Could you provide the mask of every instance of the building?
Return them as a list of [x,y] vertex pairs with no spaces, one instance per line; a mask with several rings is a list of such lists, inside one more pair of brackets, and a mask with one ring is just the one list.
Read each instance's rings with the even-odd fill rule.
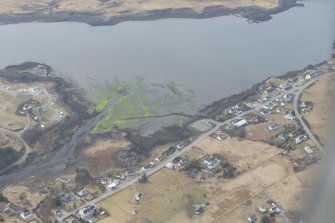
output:
[[93,205],[89,205],[91,206],[88,206],[80,210],[79,209],[79,214],[81,217],[82,218],[89,218],[93,215],[95,208]]
[[270,131],[271,132],[276,130],[280,128],[281,126],[278,124],[275,123],[268,126],[268,131]]
[[26,221],[27,220],[31,219],[33,217],[32,213],[26,210],[22,212],[21,211],[20,216],[21,218]]
[[236,127],[242,127],[246,125],[247,125],[247,121],[244,119],[240,119],[242,120],[238,120],[234,122],[233,121],[233,125]]
[[289,113],[285,115],[284,118],[288,120],[294,120],[295,118],[295,116],[291,113]]
[[164,155],[160,155],[156,157],[155,160],[155,161],[160,162],[165,159],[165,156]]
[[176,169],[176,165],[173,163],[167,163],[166,166],[166,168],[172,169]]
[[85,188],[81,188],[80,190],[75,193],[80,197],[84,197],[89,194],[88,193],[88,192]]
[[288,82],[287,82],[280,84],[278,87],[283,90],[290,90],[292,88],[292,84]]
[[154,163],[152,162],[151,162],[147,164],[143,167],[142,166],[142,171],[148,171],[154,167]]
[[295,138],[295,143],[298,144],[302,143],[303,141],[307,140],[307,136],[305,135],[300,135]]
[[322,71],[315,71],[311,73],[306,75],[305,78],[307,80],[313,79],[320,76],[324,74],[324,72]]
[[256,223],[257,222],[257,218],[255,214],[250,215],[247,219],[248,221],[248,222],[252,223]]
[[143,193],[139,192],[137,193],[136,193],[134,198],[136,202],[139,202],[143,199],[144,195]]
[[118,178],[114,178],[116,179],[111,180],[109,184],[108,185],[109,188],[115,188],[117,186],[121,183],[121,179]]

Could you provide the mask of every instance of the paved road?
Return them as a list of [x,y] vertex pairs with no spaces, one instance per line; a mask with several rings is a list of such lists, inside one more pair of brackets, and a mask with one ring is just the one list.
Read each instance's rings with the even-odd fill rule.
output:
[[299,99],[301,95],[304,90],[305,89],[310,86],[317,81],[326,76],[333,75],[335,74],[333,73],[328,73],[326,74],[321,76],[317,78],[311,80],[305,84],[302,88],[296,90],[298,91],[295,94],[293,104],[293,109],[295,112],[297,118],[303,128],[305,132],[315,145],[322,153],[324,156],[326,153],[326,152],[323,147],[319,141],[314,135],[308,126],[303,119],[298,109],[299,105]]

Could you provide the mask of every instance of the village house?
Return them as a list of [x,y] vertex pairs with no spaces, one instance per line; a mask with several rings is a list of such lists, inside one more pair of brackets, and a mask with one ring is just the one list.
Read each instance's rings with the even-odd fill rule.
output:
[[270,125],[269,125],[267,129],[268,129],[269,133],[270,132],[274,131],[280,128],[281,126],[278,124],[274,123]]
[[264,105],[263,108],[269,110],[271,110],[275,108],[275,105],[272,103],[268,103]]
[[118,186],[121,182],[121,179],[120,178],[116,178],[112,180],[111,180],[108,185],[109,188],[114,188]]
[[287,82],[280,84],[278,87],[279,89],[284,90],[290,90],[292,88],[292,84],[288,82]]
[[134,198],[136,202],[139,202],[143,199],[144,195],[142,192],[139,192],[135,194]]
[[214,156],[212,155],[208,156],[210,155],[206,156],[203,160],[203,164],[210,170],[214,169],[217,165],[219,162],[219,160]]
[[260,112],[263,116],[267,116],[271,114],[271,110],[265,109],[261,109]]
[[295,143],[298,144],[302,143],[303,141],[307,140],[307,136],[304,134],[302,135],[300,135],[295,138]]
[[248,222],[252,223],[256,223],[257,222],[257,218],[255,214],[251,214],[253,215],[250,215],[247,219]]
[[284,116],[285,119],[290,120],[294,120],[295,118],[295,117],[291,112],[287,114]]
[[80,197],[84,197],[88,195],[88,192],[85,188],[81,188],[80,190],[75,193]]
[[20,217],[24,220],[26,221],[31,219],[33,216],[33,214],[27,210],[24,211],[23,210],[20,214]]
[[307,80],[313,79],[320,76],[324,74],[324,72],[322,71],[315,71],[311,73],[306,75],[305,78]]
[[160,162],[165,159],[165,156],[162,154],[158,156],[155,158],[155,161]]
[[280,140],[281,140],[285,142],[287,142],[290,138],[287,133],[282,133],[277,136]]
[[93,215],[95,208],[93,205],[89,205],[91,206],[88,206],[80,210],[79,211],[79,215],[82,216],[80,217],[84,219],[85,218],[89,218]]
[[149,163],[142,167],[142,171],[148,171],[154,167],[156,165],[152,162]]
[[235,127],[239,128],[244,126],[248,124],[248,122],[244,119],[241,119],[237,120],[232,123],[234,126]]

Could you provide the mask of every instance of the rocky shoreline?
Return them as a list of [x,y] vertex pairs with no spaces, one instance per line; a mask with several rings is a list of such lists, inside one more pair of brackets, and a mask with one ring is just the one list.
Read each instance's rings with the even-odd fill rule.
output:
[[287,10],[293,7],[299,6],[303,6],[303,4],[299,3],[295,0],[279,0],[279,6],[272,9],[265,9],[260,7],[250,6],[247,7],[227,8],[220,6],[215,6],[207,7],[201,12],[197,12],[190,8],[186,8],[174,9],[170,8],[161,10],[153,10],[140,13],[128,13],[128,14],[106,17],[96,13],[86,12],[72,12],[50,13],[12,14],[11,15],[5,14],[0,15],[0,24],[4,25],[7,24],[26,23],[35,22],[79,22],[88,24],[92,26],[102,26],[113,25],[127,21],[142,21],[169,18],[192,18],[196,19],[207,18],[230,15],[237,15],[245,18],[252,22],[258,22],[267,21],[271,19],[273,15]]

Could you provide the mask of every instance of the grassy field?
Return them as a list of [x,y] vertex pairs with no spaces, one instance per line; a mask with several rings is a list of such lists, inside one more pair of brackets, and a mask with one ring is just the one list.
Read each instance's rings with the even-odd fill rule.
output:
[[[111,216],[99,222],[101,223],[120,222],[143,222],[146,220],[153,222],[165,222],[181,212],[189,213],[191,216],[194,212],[193,204],[201,204],[205,200],[204,195],[206,191],[196,184],[190,179],[181,173],[167,169],[164,170],[160,171],[149,178],[149,182],[145,184],[137,184],[128,188],[113,196],[99,203],[98,205],[108,210]],[[134,200],[134,195],[138,192],[144,193],[144,197],[140,204],[136,204]],[[132,212],[135,207],[138,212],[139,213],[133,217]]]
[[47,0],[18,0],[14,1],[10,0],[0,0],[0,14],[4,14],[21,13],[21,14],[39,12],[50,13],[50,11],[55,12],[91,12],[98,13],[105,16],[112,16],[124,14],[144,13],[151,10],[157,10],[175,8],[175,9],[184,8],[191,8],[196,11],[200,12],[205,8],[211,6],[223,6],[229,8],[252,6],[256,6],[264,8],[275,8],[278,4],[278,0],[228,0],[224,1],[218,0],[208,0],[204,1],[192,0],[176,0],[172,1],[160,0],[148,0],[144,1],[140,0],[81,0],[79,5],[77,0],[61,0],[57,1]]
[[312,101],[314,104],[313,110],[304,116],[311,127],[312,131],[318,136],[322,143],[326,143],[326,138],[332,136],[328,130],[330,120],[334,120],[332,116],[335,110],[334,102],[335,92],[335,73],[334,75],[324,78],[319,81],[304,91],[301,100]]
[[26,122],[26,118],[22,116],[17,115],[16,112],[18,105],[23,102],[19,100],[6,93],[0,91],[0,102],[1,106],[0,119],[0,124],[2,128],[7,128],[13,130],[17,129],[22,128],[25,126]]

